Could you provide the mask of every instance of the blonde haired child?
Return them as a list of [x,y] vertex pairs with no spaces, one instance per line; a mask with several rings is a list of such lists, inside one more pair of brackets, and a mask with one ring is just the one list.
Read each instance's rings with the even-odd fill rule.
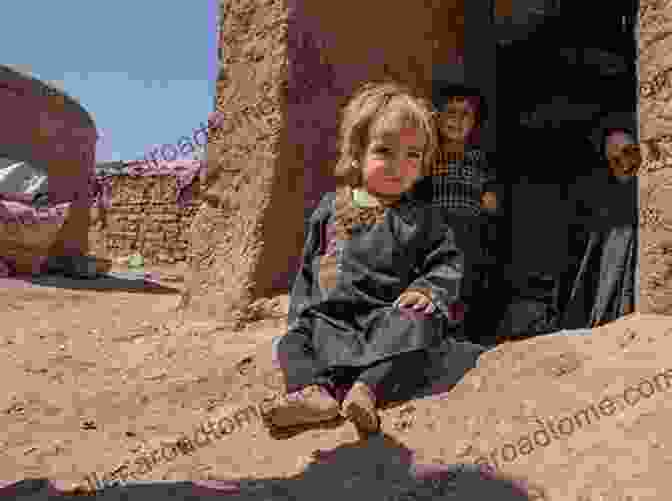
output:
[[380,424],[376,409],[384,402],[397,400],[425,382],[424,372],[428,364],[428,349],[441,343],[443,335],[452,322],[453,306],[458,302],[462,275],[462,256],[454,241],[451,229],[443,224],[432,207],[414,202],[408,193],[433,163],[437,147],[437,137],[430,104],[403,85],[388,82],[364,85],[344,108],[340,131],[340,159],[334,171],[340,183],[337,190],[324,196],[311,218],[303,253],[302,263],[292,289],[287,332],[277,344],[277,356],[285,374],[288,395],[278,398],[262,412],[269,426],[282,428],[331,420],[340,414],[352,422],[360,432],[371,433],[379,430]]

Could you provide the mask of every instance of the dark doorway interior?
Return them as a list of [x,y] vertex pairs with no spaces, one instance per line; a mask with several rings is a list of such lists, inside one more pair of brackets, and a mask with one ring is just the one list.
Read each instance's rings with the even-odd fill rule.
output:
[[[499,180],[506,186],[504,217],[498,225],[499,259],[504,275],[502,295],[505,301],[534,289],[530,284],[530,277],[545,276],[551,289],[543,293],[561,310],[580,260],[582,242],[577,242],[568,221],[571,210],[568,193],[569,187],[581,176],[589,174],[600,163],[590,138],[606,114],[616,112],[635,113],[637,105],[636,50],[635,28],[638,4],[634,1],[589,2],[560,0],[554,7],[556,11],[526,36],[497,44],[497,149],[495,156]],[[637,132],[636,122],[625,125]]]

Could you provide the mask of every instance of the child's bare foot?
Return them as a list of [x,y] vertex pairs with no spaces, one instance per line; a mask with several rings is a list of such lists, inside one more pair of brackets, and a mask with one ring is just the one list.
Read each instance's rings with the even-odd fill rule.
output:
[[353,422],[358,431],[368,433],[377,433],[380,429],[380,421],[376,409],[376,399],[372,390],[364,383],[357,381],[352,387],[343,401],[341,414],[347,419]]
[[272,426],[280,428],[291,427],[297,425],[318,423],[331,420],[339,416],[339,402],[329,394],[327,390],[317,385],[311,385],[300,390],[278,398],[265,413],[265,421]]

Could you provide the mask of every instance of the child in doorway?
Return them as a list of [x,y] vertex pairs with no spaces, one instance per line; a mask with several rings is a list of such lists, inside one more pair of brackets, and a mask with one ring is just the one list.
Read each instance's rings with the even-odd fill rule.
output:
[[463,297],[469,309],[464,327],[468,338],[475,340],[486,334],[488,327],[476,319],[492,317],[478,313],[477,308],[481,303],[488,304],[492,301],[485,297],[488,278],[492,278],[488,272],[492,266],[495,222],[500,197],[496,195],[494,173],[487,163],[484,153],[477,145],[477,137],[487,116],[487,106],[479,91],[465,85],[461,66],[451,65],[445,68],[437,68],[434,84],[434,104],[438,111],[439,154],[429,176],[416,188],[416,196],[441,210],[455,230],[457,243],[465,254]]
[[583,234],[584,249],[578,272],[575,277],[564,314],[563,328],[594,328],[633,312],[635,306],[638,244],[637,239],[638,216],[637,199],[638,190],[637,175],[641,165],[641,152],[635,139],[636,121],[634,114],[622,116],[614,114],[605,117],[594,137],[600,158],[601,165],[584,178],[579,178],[572,190],[575,210],[574,234]]
[[439,154],[430,172],[430,177],[418,186],[417,193],[433,204],[442,208],[445,213],[466,216],[479,216],[484,212],[489,213],[496,210],[498,202],[494,185],[495,177],[487,162],[483,151],[478,145],[482,127],[487,118],[487,104],[479,90],[466,84],[464,76],[464,67],[460,64],[450,64],[435,68],[433,84],[433,103],[438,113]]
[[[417,203],[408,194],[434,160],[437,147],[436,126],[431,115],[431,105],[403,86],[395,83],[366,84],[345,107],[340,130],[341,154],[335,173],[341,182],[336,192],[325,195],[311,218],[300,269],[292,289],[287,334],[278,342],[277,355],[285,376],[288,395],[279,398],[262,411],[267,425],[278,428],[329,421],[341,415],[352,422],[364,434],[379,431],[380,423],[376,410],[384,402],[396,401],[424,384],[429,350],[441,343],[445,331],[454,321],[452,306],[458,302],[462,275],[462,254],[455,244],[453,233],[431,206]],[[483,351],[481,347],[472,347],[470,356]],[[451,356],[459,356],[460,350],[453,350]]]

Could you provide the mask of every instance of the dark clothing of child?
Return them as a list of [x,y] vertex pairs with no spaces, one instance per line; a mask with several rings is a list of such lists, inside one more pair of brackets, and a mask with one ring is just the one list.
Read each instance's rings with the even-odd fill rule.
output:
[[427,381],[425,372],[429,362],[429,356],[427,350],[418,350],[404,353],[363,368],[342,366],[327,368],[325,362],[316,358],[310,338],[303,334],[291,331],[282,338],[278,346],[279,360],[286,373],[287,393],[291,393],[311,384],[318,384],[327,389],[335,399],[342,401],[349,388],[357,381],[365,383],[374,391],[376,398],[382,402],[390,402],[400,400],[409,395],[416,389],[425,385]]
[[454,230],[457,245],[461,248],[464,254],[464,275],[462,291],[462,297],[468,309],[465,320],[464,329],[466,337],[474,342],[479,342],[482,334],[479,322],[475,321],[476,317],[486,314],[482,307],[487,295],[486,287],[491,270],[493,255],[493,246],[490,238],[493,222],[492,215],[481,209],[481,196],[487,191],[495,191],[501,204],[501,191],[496,185],[496,177],[483,151],[475,146],[467,146],[463,157],[453,157],[449,154],[444,154],[438,160],[432,174],[421,181],[414,191],[414,197],[440,211],[444,219],[445,224]]
[[[382,222],[371,224],[355,224],[350,238],[338,240],[334,231],[336,195],[331,193],[325,196],[311,217],[300,269],[292,289],[287,333],[278,344],[278,357],[286,375],[287,391],[291,392],[313,384],[324,384],[329,388],[346,385],[359,377],[385,396],[423,384],[427,352],[437,346],[457,325],[454,308],[460,297],[463,257],[455,242],[453,231],[445,224],[437,211],[404,195],[400,204],[385,210]],[[433,313],[427,314],[392,305],[402,293],[412,290],[421,291],[437,306]],[[329,287],[321,286],[320,268],[331,256],[336,260],[336,275]]]
[[576,209],[573,225],[575,235],[582,236],[583,250],[579,269],[572,287],[562,326],[568,329],[590,327],[615,320],[629,311],[634,306],[636,290],[635,285],[638,247],[637,238],[638,215],[637,208],[637,181],[635,177],[622,184],[609,175],[606,166],[587,178],[580,178],[572,190]]
[[483,151],[475,146],[466,146],[464,154],[459,156],[449,153],[442,153],[430,175],[419,182],[415,190],[416,196],[452,215],[467,216],[481,216],[481,198],[484,192],[488,190],[491,184],[495,182],[495,175],[488,163]]

